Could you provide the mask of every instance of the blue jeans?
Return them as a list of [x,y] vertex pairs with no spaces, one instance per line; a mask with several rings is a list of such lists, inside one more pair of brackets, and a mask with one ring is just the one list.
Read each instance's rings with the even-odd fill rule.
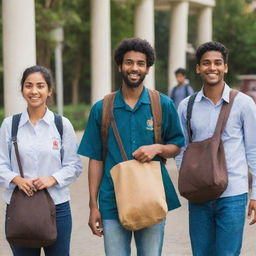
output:
[[[57,239],[55,243],[49,246],[44,248],[45,255],[48,256],[69,256],[70,244],[71,232],[72,226],[72,222],[70,206],[69,202],[67,200],[67,202],[60,204],[56,205],[56,212],[57,234]],[[10,246],[14,256],[40,256],[41,250],[41,248],[27,248],[11,245]]]
[[204,203],[198,204],[189,202],[189,229],[193,255],[196,256],[239,256],[242,245],[243,233],[246,212],[247,198],[247,193],[241,195],[221,198]]
[[104,240],[104,244],[106,256],[130,256],[131,252],[131,248],[130,246],[131,242],[132,234],[134,234],[135,241],[137,249],[137,256],[160,256],[162,251],[163,241],[164,234],[165,220],[153,226],[149,227],[136,231],[130,231],[126,229],[122,226],[118,220],[108,219],[110,220],[103,220]]

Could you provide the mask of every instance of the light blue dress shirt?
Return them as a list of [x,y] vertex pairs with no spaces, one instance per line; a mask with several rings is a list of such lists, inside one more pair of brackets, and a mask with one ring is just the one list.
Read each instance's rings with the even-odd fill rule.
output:
[[[22,165],[25,177],[29,178],[53,176],[57,180],[58,184],[48,188],[48,190],[56,205],[70,200],[68,185],[78,177],[82,170],[82,166],[81,161],[76,152],[77,151],[76,136],[73,128],[69,120],[63,117],[63,138],[61,143],[60,135],[55,125],[53,112],[47,109],[46,113],[43,118],[34,125],[29,121],[29,117],[27,111],[22,113],[18,129],[17,140]],[[13,145],[12,146],[11,135],[12,117],[8,117],[3,122],[0,131],[0,186],[6,188],[3,194],[3,198],[6,203],[9,203],[15,184],[11,183],[11,181],[15,176],[20,175]],[[63,160],[61,161],[60,148],[63,147]]]
[[[228,172],[228,187],[220,197],[234,196],[248,192],[248,167],[249,165],[253,178],[251,199],[256,200],[256,118],[256,105],[250,97],[240,92],[239,92],[234,101],[226,126],[222,135],[222,141],[223,139]],[[225,85],[222,97],[216,105],[208,98],[203,94],[203,90],[199,91],[198,95],[196,96],[193,108],[191,120],[191,127],[193,132],[192,141],[202,141],[212,136],[214,132],[223,101],[229,102],[230,87],[226,84]],[[179,104],[178,112],[182,125],[185,137],[185,145],[188,145],[188,138],[186,120],[187,107],[189,96]],[[178,168],[180,167],[185,146],[182,149],[180,154],[176,158],[176,163]]]

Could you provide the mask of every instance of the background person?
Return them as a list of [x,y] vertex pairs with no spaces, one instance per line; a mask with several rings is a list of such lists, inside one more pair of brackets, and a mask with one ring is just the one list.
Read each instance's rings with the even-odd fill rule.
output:
[[179,103],[185,98],[193,94],[194,92],[193,88],[190,86],[186,78],[186,70],[183,68],[178,68],[175,72],[175,76],[177,81],[177,85],[172,89],[170,94],[170,98],[174,101],[176,108],[178,108]]

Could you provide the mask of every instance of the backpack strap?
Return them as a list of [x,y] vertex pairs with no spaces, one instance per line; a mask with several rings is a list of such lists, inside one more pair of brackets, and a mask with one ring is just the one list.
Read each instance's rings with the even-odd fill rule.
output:
[[147,89],[149,94],[151,104],[151,108],[153,117],[154,133],[154,139],[156,144],[162,144],[161,132],[162,122],[162,111],[160,101],[160,95],[158,91],[154,90]]
[[185,85],[186,97],[190,96],[189,95],[189,85],[187,84]]
[[17,114],[16,114],[12,116],[12,122],[11,137],[13,144],[16,140],[17,142],[17,136],[18,128],[21,116],[21,113]]
[[62,142],[63,134],[63,123],[62,116],[58,114],[54,113],[54,121],[57,129],[60,135],[61,139]]
[[[101,127],[102,143],[102,152],[103,160],[104,162],[106,156],[107,150],[108,128],[110,123],[113,118],[113,110],[114,100],[117,92],[112,92],[114,93],[109,94],[104,97],[102,111],[102,123]],[[151,104],[151,108],[153,117],[154,133],[154,137],[155,143],[160,144],[162,143],[161,133],[162,121],[162,110],[160,102],[160,95],[158,91],[154,90],[147,89],[149,94]],[[167,159],[162,159],[165,164],[166,160]]]
[[189,139],[189,143],[193,142],[192,141],[192,135],[191,122],[190,122],[192,114],[193,105],[196,97],[198,93],[197,91],[196,93],[192,94],[189,98],[188,104],[187,107],[187,130]]
[[102,157],[103,161],[105,160],[107,151],[108,132],[108,130],[110,122],[111,112],[113,113],[113,110],[114,102],[117,91],[115,92],[114,92],[105,96],[103,101],[102,114],[101,130],[102,144]]

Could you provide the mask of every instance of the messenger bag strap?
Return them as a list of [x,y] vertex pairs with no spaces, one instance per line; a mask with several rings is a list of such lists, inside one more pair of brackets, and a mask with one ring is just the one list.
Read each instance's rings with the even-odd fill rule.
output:
[[14,147],[17,161],[21,177],[24,178],[24,174],[21,163],[18,147],[17,142],[17,137],[18,127],[21,115],[22,114],[17,114],[12,117],[12,140]]
[[239,93],[238,92],[237,90],[231,90],[230,92],[229,99],[229,103],[223,102],[223,103],[219,116],[215,130],[213,136],[219,138],[221,137],[221,135],[223,132],[229,116],[234,100],[235,96]]
[[109,109],[108,112],[108,119],[110,120],[112,128],[113,128],[114,135],[118,144],[119,149],[122,157],[123,161],[127,161],[128,159],[128,158],[124,149],[122,141],[119,133],[118,130],[114,117],[113,110],[113,105],[115,104],[111,104]]
[[188,132],[189,143],[193,142],[192,141],[192,135],[191,122],[190,122],[192,114],[193,105],[196,97],[198,93],[197,91],[196,93],[195,93],[189,97],[189,99],[187,107],[187,134]]
[[[111,104],[113,107],[115,97],[115,96],[117,92],[112,92],[114,93],[109,94],[104,97],[102,111],[102,117],[101,128],[102,146],[102,155],[103,161],[105,160],[107,152],[108,130],[110,122],[109,115],[108,113],[111,108]],[[113,108],[112,106],[112,110]]]

